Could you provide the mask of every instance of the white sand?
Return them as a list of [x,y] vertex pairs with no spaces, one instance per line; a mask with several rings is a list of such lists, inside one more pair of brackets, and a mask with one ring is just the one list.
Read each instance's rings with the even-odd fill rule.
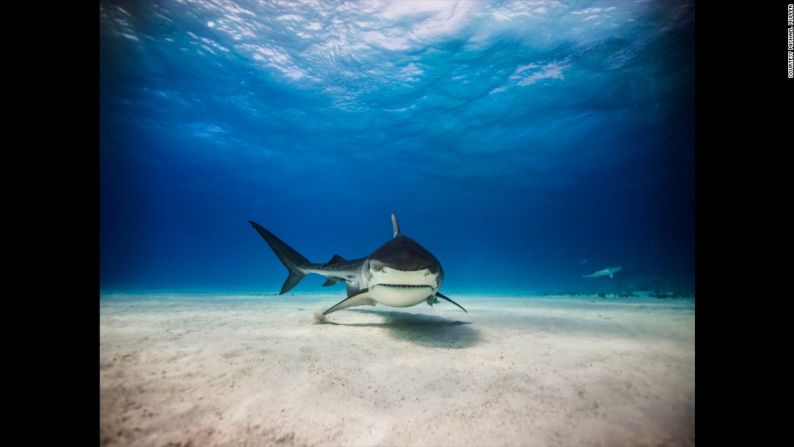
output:
[[329,324],[313,324],[313,312],[336,304],[341,294],[321,296],[257,297],[200,297],[192,296],[102,297],[100,309],[101,442],[109,446],[389,445],[456,446],[653,446],[694,445],[694,305],[692,300],[569,298],[501,298],[454,296],[470,313],[443,302],[432,308],[424,304],[402,310],[379,306],[347,309],[328,316]]

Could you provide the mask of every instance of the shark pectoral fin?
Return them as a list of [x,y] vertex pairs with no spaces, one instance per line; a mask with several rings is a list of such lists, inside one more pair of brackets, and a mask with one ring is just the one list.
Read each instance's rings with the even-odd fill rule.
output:
[[366,305],[375,305],[375,301],[366,294],[367,289],[364,289],[360,294],[348,297],[330,308],[324,311],[321,315],[327,315],[331,313],[348,307]]
[[609,276],[610,278],[614,278],[613,275],[613,273],[610,273]]
[[368,291],[368,289],[365,289],[359,288],[359,284],[347,282],[346,286],[346,290],[348,299],[349,298],[354,296]]
[[436,292],[436,296],[448,301],[460,308],[465,312],[467,313],[467,310],[457,303],[451,299],[444,295],[439,292]]

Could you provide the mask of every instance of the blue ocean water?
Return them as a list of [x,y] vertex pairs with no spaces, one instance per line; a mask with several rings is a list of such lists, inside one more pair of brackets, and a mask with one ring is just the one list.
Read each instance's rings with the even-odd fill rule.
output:
[[[100,1],[100,288],[104,291],[166,290],[175,291],[278,292],[287,272],[247,221],[254,219],[314,262],[325,262],[335,253],[351,258],[365,256],[392,236],[389,213],[397,213],[403,232],[435,254],[445,267],[444,293],[528,293],[640,289],[694,291],[694,15],[691,1],[409,1],[397,2],[173,0],[155,1]],[[293,290],[299,293],[325,292],[321,277],[309,276]],[[623,267],[613,279],[581,277],[611,265]]]

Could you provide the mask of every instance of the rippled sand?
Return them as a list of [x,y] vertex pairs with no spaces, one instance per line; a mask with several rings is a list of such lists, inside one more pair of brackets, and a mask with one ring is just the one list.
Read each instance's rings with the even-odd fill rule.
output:
[[347,309],[330,315],[326,324],[314,324],[313,313],[337,303],[341,294],[318,296],[103,296],[100,303],[101,444],[109,446],[407,445],[633,446],[694,445],[694,300],[502,297],[452,296],[469,310],[468,314],[447,303],[399,309],[378,306]]

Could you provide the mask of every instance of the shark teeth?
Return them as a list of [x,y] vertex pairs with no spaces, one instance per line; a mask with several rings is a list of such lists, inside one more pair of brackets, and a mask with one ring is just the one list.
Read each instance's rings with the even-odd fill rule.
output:
[[432,290],[432,287],[428,285],[420,285],[398,284],[376,284],[375,286],[393,287],[396,288],[431,288]]

